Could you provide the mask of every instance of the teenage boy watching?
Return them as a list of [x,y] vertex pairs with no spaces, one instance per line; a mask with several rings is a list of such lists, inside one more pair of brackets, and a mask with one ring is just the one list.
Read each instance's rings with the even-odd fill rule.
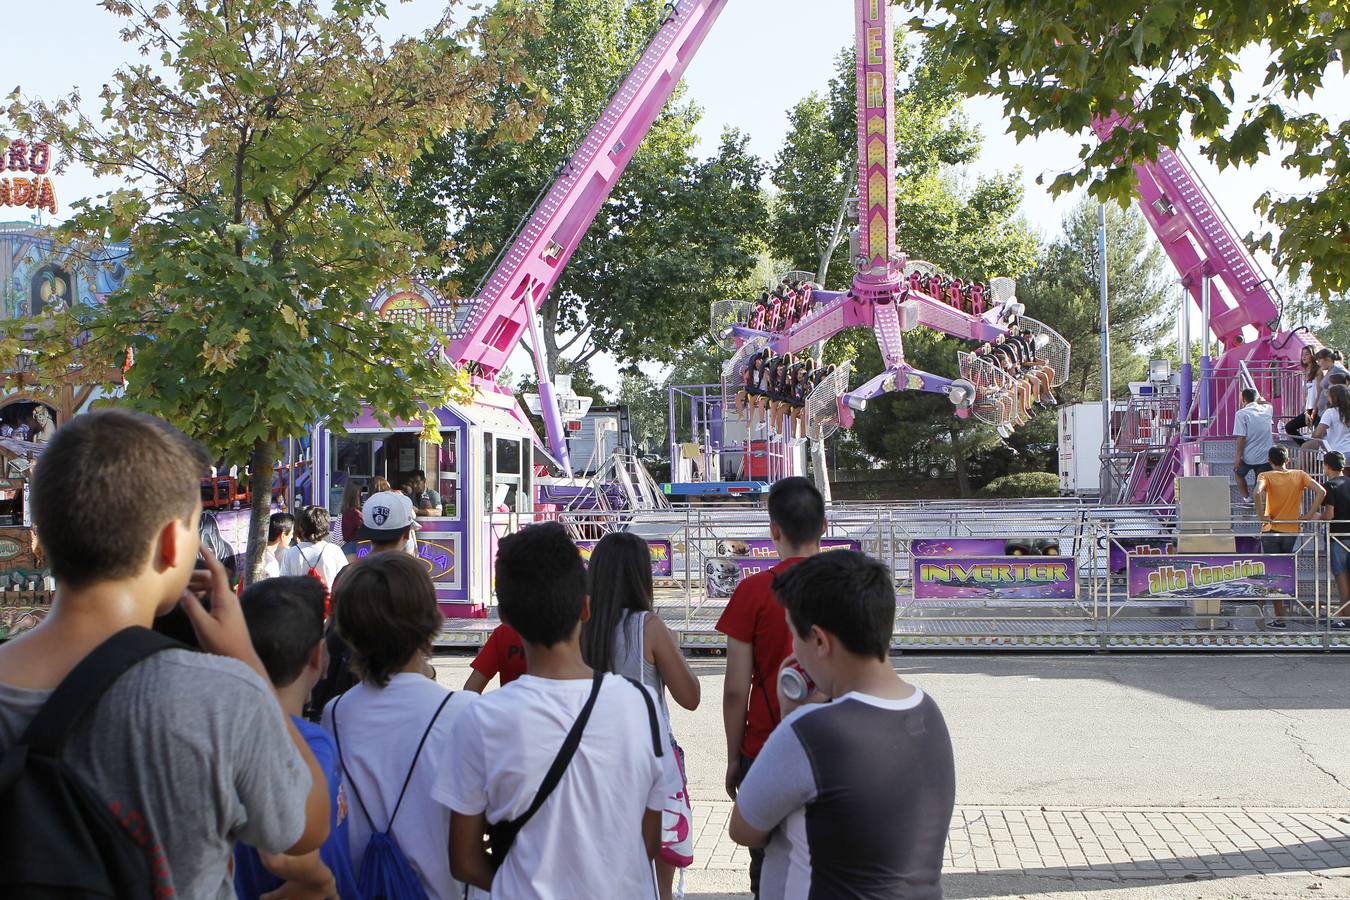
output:
[[[471,703],[451,737],[448,758],[432,796],[451,809],[450,864],[455,878],[490,891],[497,900],[524,900],[565,897],[652,900],[657,896],[652,861],[660,847],[661,816],[665,800],[663,770],[653,745],[653,706],[646,690],[610,673],[599,677],[582,661],[580,628],[589,613],[585,571],[579,551],[560,524],[531,525],[501,540],[496,563],[496,585],[501,615],[523,638],[529,673]],[[520,830],[496,872],[483,844],[489,825],[519,819],[531,806],[566,737],[594,693],[594,703],[576,751],[553,792]]]
[[[772,568],[744,579],[736,588],[715,628],[727,636],[727,659],[723,698],[723,714],[728,760],[724,786],[729,797],[735,799],[738,786],[781,717],[776,688],[777,671],[791,648],[791,637],[782,607],[773,599],[773,579],[804,559],[818,554],[826,523],[823,497],[810,481],[799,476],[776,481],[768,496],[769,529],[781,561]],[[751,848],[750,887],[756,897],[764,854],[760,848]]]
[[264,558],[264,567],[265,577],[279,577],[282,556],[290,545],[294,530],[294,518],[290,513],[273,513],[269,519],[268,545]]
[[[128,627],[149,628],[156,617],[181,604],[205,653],[172,648],[145,659],[119,678],[69,736],[62,759],[114,811],[151,860],[158,895],[225,900],[234,897],[229,864],[234,841],[242,840],[265,851],[301,855],[319,849],[329,829],[328,795],[323,775],[301,735],[286,719],[252,645],[240,607],[221,564],[208,552],[204,571],[193,574],[199,546],[200,480],[210,461],[201,448],[161,420],[125,410],[107,410],[73,417],[47,445],[32,484],[32,511],[57,587],[51,611],[40,627],[0,647],[0,751],[14,743],[56,687],[95,648]],[[198,597],[209,593],[209,612]]]
[[[1320,507],[1327,491],[1308,474],[1301,470],[1288,468],[1288,450],[1277,444],[1269,452],[1270,471],[1258,475],[1255,504],[1262,527],[1261,541],[1263,552],[1270,554],[1292,554],[1296,552],[1302,522],[1321,516]],[[1266,623],[1267,627],[1285,628],[1283,600],[1272,600],[1274,617]],[[1309,490],[1314,493],[1309,515],[1302,515],[1303,494]]]
[[1322,516],[1331,522],[1329,555],[1331,571],[1336,582],[1340,600],[1340,606],[1331,622],[1333,628],[1342,629],[1350,627],[1346,617],[1350,610],[1350,477],[1346,477],[1345,468],[1346,463],[1344,454],[1339,451],[1329,451],[1324,457],[1325,486],[1326,494],[1322,507]]
[[359,532],[360,538],[371,542],[372,548],[371,552],[406,551],[411,536],[416,527],[416,518],[412,501],[404,492],[387,491],[375,493],[368,498],[362,508],[362,525]]
[[494,630],[471,663],[471,671],[463,689],[481,694],[494,677],[500,677],[501,687],[524,675],[527,669],[524,646],[519,634],[507,624],[501,623]]
[[[305,739],[324,774],[330,802],[330,832],[317,856],[333,875],[337,894],[344,897],[358,897],[348,844],[347,805],[337,753],[331,737],[322,728],[301,718],[306,700],[328,664],[324,640],[325,589],[317,580],[307,576],[268,578],[249,587],[239,601],[257,653],[287,715]],[[256,849],[240,844],[235,848],[235,884],[238,900],[253,900],[280,887],[283,881],[265,870]]]
[[761,895],[770,898],[831,896],[875,900],[903,897],[907,900],[940,900],[942,862],[955,794],[953,750],[944,720],[932,698],[900,678],[887,660],[896,610],[892,577],[886,566],[855,551],[833,551],[805,561],[775,578],[773,587],[791,622],[794,662],[804,669],[828,703],[810,703],[789,712],[767,741],[757,761],[740,786],[730,824],[730,837],[745,847],[768,847],[761,883]]

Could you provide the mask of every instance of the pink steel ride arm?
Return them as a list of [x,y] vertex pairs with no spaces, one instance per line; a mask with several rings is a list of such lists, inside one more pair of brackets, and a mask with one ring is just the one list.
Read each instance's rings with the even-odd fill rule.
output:
[[[1270,279],[1266,278],[1196,174],[1176,152],[1162,147],[1157,161],[1135,165],[1140,208],[1198,306],[1202,303],[1204,280],[1218,277],[1227,288],[1233,302],[1214,290],[1210,290],[1211,316],[1210,328],[1228,350],[1238,345],[1243,326],[1254,326],[1260,338],[1270,337],[1280,312],[1277,297]],[[1094,121],[1093,128],[1102,139],[1109,137],[1116,127],[1129,127],[1118,114]]]
[[[450,345],[450,356],[461,364],[477,364],[481,376],[490,382],[506,363],[597,215],[728,0],[677,0],[636,64],[549,191],[518,231]],[[541,354],[543,347],[535,346],[545,424],[551,450],[569,470],[561,419]]]
[[679,0],[670,14],[551,189],[526,222],[495,269],[450,348],[452,357],[462,363],[477,363],[489,378],[501,370],[528,326],[525,304],[540,308],[678,82],[727,0]]

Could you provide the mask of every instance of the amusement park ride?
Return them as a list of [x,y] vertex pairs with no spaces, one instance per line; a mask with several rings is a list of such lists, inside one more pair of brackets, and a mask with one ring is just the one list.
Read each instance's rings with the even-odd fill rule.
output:
[[[559,402],[540,336],[539,310],[729,0],[674,0],[641,56],[558,176],[511,237],[474,299],[453,304],[421,284],[406,284],[375,297],[371,308],[382,317],[427,319],[446,335],[442,352],[472,374],[473,399],[433,410],[441,424],[440,441],[424,440],[422,422],[381,423],[375,409],[340,427],[318,422],[308,437],[313,502],[333,506],[347,481],[366,483],[381,475],[396,483],[420,469],[443,498],[442,515],[424,520],[418,541],[447,616],[485,617],[497,536],[527,519],[558,512],[660,509],[676,494],[758,492],[778,476],[807,473],[806,442],[817,451],[816,477],[824,478],[822,442],[837,428],[848,428],[871,400],[890,392],[913,390],[944,394],[958,417],[972,416],[1006,435],[1026,413],[1033,393],[1045,397],[1068,376],[1069,344],[1051,328],[1025,315],[1011,278],[991,278],[988,285],[940,276],[932,263],[909,259],[896,245],[894,38],[890,7],[884,0],[856,0],[858,215],[851,285],[840,291],[809,283],[794,291],[792,313],[767,317],[748,301],[717,302],[710,309],[715,340],[728,354],[721,385],[697,395],[694,440],[678,444],[672,398],[672,483],[660,489],[637,461],[617,453],[589,482],[574,478],[565,432],[571,418]],[[1204,360],[1197,386],[1184,364],[1177,398],[1160,405],[1157,397],[1134,397],[1117,414],[1106,462],[1117,469],[1118,503],[1171,503],[1174,480],[1205,459],[1207,439],[1229,435],[1240,386],[1256,383],[1285,418],[1299,412],[1303,392],[1282,387],[1308,338],[1302,331],[1281,331],[1279,299],[1198,179],[1177,153],[1163,149],[1157,161],[1138,166],[1140,207],[1225,350],[1219,361]],[[852,388],[850,366],[823,371],[804,402],[800,422],[770,421],[761,438],[732,414],[748,370],[763,358],[819,357],[823,343],[852,326],[873,329],[885,368]],[[496,379],[527,335],[534,355],[547,453],[515,396]],[[904,335],[923,326],[971,343],[954,361],[954,378],[920,370],[905,359]],[[1115,115],[1095,124],[1101,137],[1129,122]],[[562,477],[547,477],[549,461]]]

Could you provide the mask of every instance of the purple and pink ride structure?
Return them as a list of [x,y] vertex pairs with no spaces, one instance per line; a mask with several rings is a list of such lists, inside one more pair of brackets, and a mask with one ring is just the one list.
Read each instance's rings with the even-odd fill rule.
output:
[[[473,300],[453,305],[421,286],[375,299],[380,314],[430,317],[447,335],[442,352],[472,373],[473,401],[434,411],[444,426],[441,444],[421,440],[421,422],[384,428],[372,414],[331,433],[321,424],[314,429],[316,499],[331,503],[343,479],[422,469],[444,498],[445,515],[428,523],[427,537],[441,599],[449,615],[482,616],[491,593],[491,563],[496,536],[517,523],[589,502],[598,509],[624,498],[652,498],[650,479],[616,462],[611,471],[622,492],[573,480],[564,419],[540,339],[539,310],[728,0],[674,0],[635,66],[609,100],[591,130],[508,242]],[[947,395],[957,416],[972,416],[1006,433],[1025,410],[1025,383],[980,350],[1019,328],[1036,366],[1058,383],[1068,375],[1069,346],[1053,329],[1024,316],[1011,279],[991,279],[988,286],[939,277],[936,266],[909,258],[896,248],[894,41],[890,7],[882,0],[857,0],[857,121],[859,217],[852,283],[842,292],[811,284],[796,290],[792,308],[754,318],[754,304],[737,301],[711,310],[716,336],[731,355],[716,399],[704,405],[726,425],[744,369],[757,354],[804,354],[848,327],[873,329],[886,367],[854,388],[846,365],[820,378],[793,424],[790,413],[763,442],[765,480],[805,471],[804,437],[817,449],[833,429],[850,426],[869,401],[891,391],[918,390]],[[1196,423],[1178,430],[1158,452],[1133,454],[1130,500],[1144,501],[1185,467],[1188,439],[1230,430],[1237,387],[1222,387],[1212,372],[1256,366],[1283,373],[1297,357],[1305,339],[1298,333],[1278,333],[1279,312],[1271,289],[1210,199],[1174,153],[1163,151],[1158,162],[1139,167],[1141,207],[1227,350],[1216,366],[1205,366],[1195,397],[1185,397],[1178,420]],[[922,325],[973,343],[956,361],[956,378],[919,370],[905,359],[904,334]],[[546,438],[541,444],[514,395],[496,379],[527,335],[532,345]],[[743,472],[754,475],[754,436],[748,431],[738,450],[748,458]],[[1226,286],[1230,300],[1211,289],[1216,280]],[[562,479],[545,477],[551,462]]]

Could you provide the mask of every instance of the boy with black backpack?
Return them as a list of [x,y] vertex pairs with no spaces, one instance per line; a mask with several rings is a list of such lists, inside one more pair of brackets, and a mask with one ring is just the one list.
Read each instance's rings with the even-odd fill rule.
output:
[[[47,444],[32,485],[31,510],[58,587],[50,613],[41,626],[0,648],[0,842],[6,861],[0,868],[0,896],[15,898],[64,896],[234,898],[229,856],[237,839],[274,853],[309,854],[323,843],[329,828],[328,793],[307,743],[285,717],[254,650],[237,600],[220,563],[208,552],[202,572],[193,573],[199,545],[200,479],[210,463],[203,449],[160,420],[123,409],[76,416]],[[196,652],[148,630],[153,620],[178,606],[185,610],[204,652]]]
[[[578,550],[560,524],[531,526],[500,540],[496,564],[496,587],[501,615],[523,638],[529,673],[473,702],[452,734],[448,756],[432,795],[451,809],[450,866],[457,879],[490,891],[498,900],[537,900],[559,897],[653,900],[657,895],[652,860],[660,849],[661,817],[666,798],[656,706],[650,693],[634,681],[589,669],[580,650],[580,623],[589,616],[585,570]],[[484,837],[491,839],[491,855],[485,850]]]
[[[343,897],[359,898],[351,861],[347,820],[350,813],[334,741],[322,728],[302,718],[303,706],[327,664],[324,636],[324,606],[327,592],[317,579],[305,576],[267,578],[250,586],[239,599],[255,648],[285,710],[310,747],[323,772],[330,799],[330,833],[318,856],[334,877],[337,894]],[[238,900],[255,900],[281,886],[283,880],[266,869],[256,849],[240,843],[235,849],[235,884]]]
[[446,747],[458,726],[457,721],[478,696],[470,692],[449,692],[423,673],[442,622],[433,585],[424,564],[408,554],[386,552],[367,556],[345,570],[334,591],[334,628],[350,650],[350,661],[361,682],[325,705],[321,724],[333,737],[347,790],[351,857],[358,876],[357,897],[397,900],[462,900],[466,890],[452,879],[448,859],[449,811],[429,797],[446,759]]

